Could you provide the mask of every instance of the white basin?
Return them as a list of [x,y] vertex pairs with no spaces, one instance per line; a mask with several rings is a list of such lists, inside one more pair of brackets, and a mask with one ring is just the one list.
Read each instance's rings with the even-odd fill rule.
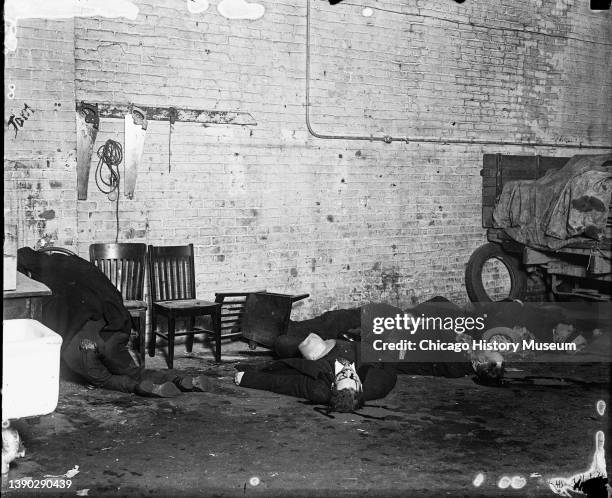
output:
[[2,419],[6,420],[52,413],[57,407],[59,391],[60,350],[62,342],[61,336],[39,322],[31,319],[3,320],[2,410]]

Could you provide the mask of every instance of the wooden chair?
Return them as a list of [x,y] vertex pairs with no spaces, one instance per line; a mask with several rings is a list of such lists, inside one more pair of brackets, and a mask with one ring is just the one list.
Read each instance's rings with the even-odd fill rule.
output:
[[104,273],[120,292],[123,298],[125,306],[132,318],[137,322],[136,329],[138,333],[138,341],[134,348],[139,353],[141,362],[144,366],[145,354],[146,320],[147,304],[144,300],[144,277],[146,265],[146,244],[140,243],[110,243],[108,244],[91,244],[89,248],[90,261]]
[[[221,362],[221,339],[220,304],[215,302],[203,301],[196,298],[196,292],[193,243],[185,246],[149,246],[149,267],[151,310],[151,324],[152,328],[149,345],[149,356],[155,356],[156,336],[163,337],[168,343],[168,368],[173,368],[174,346],[175,336],[187,336],[186,347],[187,353],[192,351],[194,333],[201,333],[212,335],[215,340],[214,357],[217,362]],[[197,316],[207,316],[211,316],[212,330],[195,327],[195,320]],[[157,331],[157,323],[158,315],[165,316],[169,325],[167,335]],[[175,332],[176,320],[185,320],[188,324],[187,332],[178,334]]]
[[[271,348],[276,336],[286,333],[286,328],[290,313],[292,304],[310,296],[307,294],[291,295],[270,293],[265,290],[250,292],[219,292],[215,294],[215,301],[221,304],[221,332],[223,338],[243,337],[248,340],[250,349],[255,349],[258,343]],[[286,316],[277,321],[274,316],[277,312],[286,313]],[[270,298],[272,302],[267,302]]]
[[[247,299],[251,292],[217,292],[215,295],[215,301],[221,305],[221,312],[220,325],[222,338],[230,338],[241,337],[243,333],[243,321]],[[251,349],[255,349],[256,343],[250,342]],[[265,292],[265,290],[255,291],[257,292]]]

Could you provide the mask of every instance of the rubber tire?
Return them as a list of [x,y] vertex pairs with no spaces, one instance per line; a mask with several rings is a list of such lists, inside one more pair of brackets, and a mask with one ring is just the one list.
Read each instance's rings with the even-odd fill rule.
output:
[[519,259],[505,252],[499,244],[490,242],[477,248],[470,258],[467,264],[465,274],[465,283],[467,292],[469,297],[472,302],[492,302],[491,297],[487,293],[482,282],[482,272],[484,264],[491,259],[497,259],[501,261],[507,269],[511,280],[511,286],[508,298],[521,300],[525,298],[527,286],[527,273],[523,270]]

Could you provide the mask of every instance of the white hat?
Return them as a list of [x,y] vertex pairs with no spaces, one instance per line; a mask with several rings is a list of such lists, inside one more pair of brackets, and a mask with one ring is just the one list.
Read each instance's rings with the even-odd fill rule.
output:
[[317,360],[328,354],[336,344],[335,339],[324,340],[316,334],[310,333],[299,345],[298,347],[302,355],[309,360]]

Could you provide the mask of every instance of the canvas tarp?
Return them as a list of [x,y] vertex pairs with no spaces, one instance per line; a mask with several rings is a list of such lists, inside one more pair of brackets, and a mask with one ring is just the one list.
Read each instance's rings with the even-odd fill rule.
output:
[[574,242],[583,241],[597,241],[603,238],[609,211],[612,183],[612,154],[605,155],[579,155],[572,157],[560,170],[550,170],[542,177],[536,180],[524,180],[512,181],[505,184],[493,214],[494,226],[503,229],[513,239],[530,247],[547,250],[556,250]]

